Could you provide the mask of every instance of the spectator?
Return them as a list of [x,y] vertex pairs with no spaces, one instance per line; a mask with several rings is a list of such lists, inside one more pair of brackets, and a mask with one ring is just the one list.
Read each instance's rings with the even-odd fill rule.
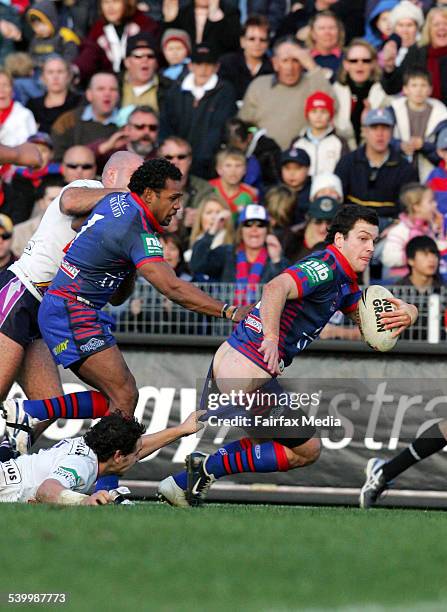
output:
[[88,82],[96,72],[120,72],[126,47],[126,41],[140,32],[148,32],[157,40],[159,32],[159,24],[150,17],[137,10],[135,0],[100,0],[99,4],[101,16],[93,25],[83,42],[78,56],[75,62],[83,83]]
[[284,270],[289,264],[282,253],[282,248],[277,238],[269,233],[268,220],[268,213],[264,207],[257,205],[247,205],[239,215],[239,224],[234,245],[224,245],[211,249],[214,237],[208,232],[194,244],[190,267],[194,275],[206,275],[212,281],[232,283],[237,283],[235,303],[242,305],[252,302],[255,298],[257,287],[260,283],[265,283]]
[[308,210],[306,214],[305,225],[295,233],[295,241],[290,243],[288,247],[288,256],[291,262],[297,261],[311,253],[315,248],[319,244],[325,240],[329,226],[339,208],[339,203],[334,199],[328,196],[322,196],[310,202]]
[[222,245],[229,245],[234,243],[234,227],[231,212],[226,202],[216,194],[210,194],[205,196],[198,207],[191,233],[189,244],[191,248],[185,252],[185,261],[190,262],[192,254],[192,248],[196,242],[202,238],[207,233],[213,237],[210,245],[210,249],[216,248]]
[[74,145],[88,145],[102,138],[109,138],[117,129],[116,122],[117,112],[117,106],[119,98],[118,83],[116,78],[113,74],[103,73],[97,73],[92,78],[86,92],[87,106],[82,106],[64,113],[54,122],[51,133],[55,148],[55,159],[60,161],[65,150]]
[[189,35],[193,45],[204,45],[212,48],[218,57],[228,52],[236,51],[239,47],[239,11],[230,7],[223,9],[219,7],[219,3],[211,0],[193,0],[183,7],[179,6],[178,0],[166,0],[163,5],[165,27],[185,30]]
[[[269,185],[276,184],[280,179],[280,166],[281,150],[275,141],[267,136],[265,129],[258,129],[243,121],[237,117],[233,117],[227,121],[226,128],[226,136],[225,140],[228,146],[237,148],[244,152],[247,160],[247,172],[244,181],[252,184],[254,183],[246,179],[247,175],[253,175],[260,167],[261,175],[262,185]],[[258,162],[252,171],[253,159]]]
[[[408,265],[408,274],[394,283],[396,285],[415,287],[419,293],[425,293],[438,288],[443,284],[439,275],[439,268],[440,254],[436,243],[431,237],[422,235],[412,238],[407,244],[405,250],[405,254]],[[427,326],[420,323],[419,327],[426,330]]]
[[300,223],[303,221],[308,208],[311,180],[309,176],[309,172],[311,161],[307,152],[302,149],[296,148],[292,148],[282,153],[281,162],[281,175],[282,183],[291,189],[295,196],[295,200],[294,223]]
[[447,119],[447,107],[438,100],[429,97],[432,89],[430,73],[423,68],[415,67],[409,69],[404,75],[404,86],[403,91],[404,95],[393,101],[391,107],[394,112],[396,122],[394,130],[394,138],[400,141],[400,147],[402,151],[418,170],[423,183],[433,167],[432,161],[437,162],[434,145],[429,141],[429,137],[440,122]]
[[303,40],[306,36],[309,30],[308,25],[311,18],[320,12],[330,10],[338,0],[314,0],[302,2],[292,3],[291,11],[287,14],[280,24],[277,30],[277,38],[285,36],[296,36]]
[[337,200],[340,204],[344,202],[344,197],[342,185],[340,178],[336,174],[325,172],[317,175],[312,178],[310,193],[310,201],[312,201],[319,197],[325,196],[329,196]]
[[184,79],[188,73],[188,66],[192,49],[190,37],[185,31],[173,28],[169,28],[163,34],[161,42],[162,51],[168,65],[168,67],[163,69],[162,73],[164,77],[174,81],[179,81]]
[[334,124],[338,135],[346,140],[352,150],[361,143],[361,120],[364,112],[371,108],[377,108],[388,104],[387,96],[380,82],[380,70],[377,63],[377,51],[368,43],[362,39],[353,39],[346,49],[342,67],[334,87],[335,96],[338,102],[338,111],[336,112]]
[[243,120],[266,130],[267,135],[275,140],[282,149],[286,149],[290,142],[290,132],[298,133],[305,127],[304,108],[304,101],[313,91],[320,90],[331,95],[332,89],[322,70],[314,61],[308,51],[300,47],[297,41],[293,39],[280,39],[274,46],[272,60],[275,74],[259,76],[250,84],[244,97],[243,104],[238,116]]
[[66,184],[78,179],[91,180],[95,179],[96,175],[96,167],[94,154],[90,149],[84,146],[77,145],[71,147],[65,151],[61,165],[61,171]]
[[53,124],[62,114],[75,108],[79,105],[82,97],[70,90],[71,74],[70,67],[64,59],[58,56],[54,55],[48,57],[43,64],[42,71],[41,80],[46,89],[46,93],[39,97],[34,97],[29,100],[26,107],[31,110],[39,126],[39,131],[43,132],[50,133]]
[[269,43],[269,23],[266,17],[262,15],[251,15],[242,27],[240,39],[241,50],[231,53],[225,55],[220,58],[220,64],[219,73],[220,77],[231,82],[236,92],[236,96],[238,101],[242,100],[249,85],[255,77],[273,73],[273,67],[270,59],[267,54]]
[[442,219],[438,211],[433,193],[430,189],[417,183],[410,183],[404,187],[400,196],[401,205],[405,212],[401,213],[399,217],[400,221],[390,228],[385,238],[381,258],[383,265],[388,269],[384,276],[396,278],[406,275],[408,271],[405,250],[407,244],[414,236],[427,236],[434,238],[436,233],[442,229]]
[[271,30],[274,33],[287,12],[290,3],[286,0],[226,0],[227,3],[232,5],[235,8],[239,8],[241,15],[240,23],[244,25],[251,15],[257,14],[266,16],[269,22]]
[[316,92],[306,99],[305,106],[305,114],[308,124],[297,139],[292,140],[291,148],[300,148],[306,151],[310,157],[311,163],[309,174],[311,176],[317,175],[321,172],[333,172],[337,163],[342,155],[348,153],[349,149],[346,142],[336,135],[332,123],[334,116],[334,100],[330,96],[323,92]]
[[21,28],[21,21],[18,12],[11,6],[5,2],[0,2],[0,65],[3,66],[6,58],[9,54],[15,51],[15,43],[21,41],[22,37]]
[[264,203],[269,215],[272,232],[279,240],[283,249],[286,258],[293,262],[293,257],[296,250],[296,234],[292,229],[296,198],[294,192],[288,187],[284,185],[277,185],[269,189],[265,195]]
[[190,66],[190,73],[180,85],[174,84],[167,93],[166,100],[161,112],[161,137],[166,138],[171,135],[176,135],[188,141],[191,145],[193,155],[192,166],[192,172],[200,177],[208,179],[214,177],[213,158],[222,140],[227,119],[236,113],[235,94],[230,84],[218,78],[217,73],[218,65],[216,55],[208,46],[202,45],[196,47],[192,54],[192,62]]
[[159,126],[159,119],[157,114],[154,109],[149,106],[137,106],[131,112],[128,117],[127,124],[124,128],[115,132],[107,139],[101,139],[89,145],[95,154],[98,173],[101,174],[104,167],[110,156],[117,151],[126,151],[135,153],[147,160],[157,157],[158,150],[157,146]]
[[76,57],[78,53],[80,42],[81,42],[77,34],[68,28],[64,27],[60,28],[58,22],[58,17],[54,2],[51,0],[37,0],[27,12],[26,18],[32,29],[34,34],[29,44],[29,52],[36,68],[42,68],[45,61],[49,56],[56,54],[62,57],[68,62],[72,62]]
[[403,185],[418,180],[417,170],[403,158],[398,150],[390,146],[392,131],[395,123],[391,113],[386,108],[368,111],[364,121],[365,145],[342,157],[338,163],[335,172],[341,179],[346,201],[374,208],[379,217],[381,231],[396,218],[399,212],[398,197]]
[[447,229],[447,170],[446,166],[447,162],[447,127],[445,127],[438,134],[436,142],[436,152],[441,161],[435,169],[433,169],[427,178],[426,183],[427,187],[433,190],[437,203],[438,209],[444,217],[444,230]]
[[15,146],[22,144],[32,135],[37,131],[37,126],[32,113],[19,102],[13,100],[13,83],[11,78],[5,71],[0,69],[0,141],[2,145]]
[[124,108],[136,105],[147,105],[158,111],[162,102],[164,90],[172,83],[167,83],[167,79],[161,79],[157,74],[158,63],[157,59],[155,39],[148,33],[142,32],[128,39],[126,51],[126,56],[124,63],[126,70],[124,77],[121,94],[121,106]]
[[47,175],[42,181],[36,192],[37,198],[36,202],[37,214],[26,220],[14,226],[14,234],[11,247],[12,252],[18,257],[22,254],[31,238],[37,229],[46,210],[50,204],[60,193],[65,183],[63,179],[60,175]]
[[392,25],[390,16],[393,8],[398,4],[399,0],[380,0],[369,14],[366,21],[366,25],[365,40],[376,48],[380,48],[383,44],[390,36],[392,32]]
[[27,141],[37,145],[42,159],[42,164],[40,168],[33,169],[22,167],[16,169],[11,181],[10,185],[5,187],[6,200],[3,211],[10,216],[15,225],[26,221],[30,218],[36,198],[36,191],[40,186],[45,177],[52,176],[56,176],[61,179],[61,165],[52,161],[53,157],[53,145],[48,134],[42,132],[38,132],[30,137]]
[[332,84],[334,82],[342,60],[342,53],[344,42],[344,26],[332,11],[321,11],[311,18],[309,25],[309,32],[307,38],[307,46],[310,50],[313,58],[318,65],[323,68],[326,76]]
[[169,136],[161,145],[159,149],[159,156],[164,157],[181,170],[182,176],[180,187],[183,192],[183,207],[184,213],[183,226],[190,230],[194,225],[198,212],[197,210],[203,198],[213,193],[213,188],[208,182],[201,178],[190,173],[192,162],[192,152],[191,147],[187,141],[175,136]]
[[13,224],[10,218],[4,214],[0,214],[0,272],[7,269],[17,258],[12,251],[11,248],[13,233]]
[[13,81],[14,99],[24,105],[27,105],[28,99],[39,96],[43,93],[43,87],[35,78],[35,72],[32,59],[29,53],[21,52],[15,52],[10,54],[5,58],[4,65],[4,69],[11,77]]
[[216,157],[216,168],[219,178],[210,180],[210,183],[218,194],[225,200],[234,216],[236,222],[239,214],[243,208],[249,204],[257,203],[258,199],[258,194],[256,189],[242,182],[242,180],[246,172],[246,159],[244,153],[238,149],[232,148],[229,148],[219,151]]

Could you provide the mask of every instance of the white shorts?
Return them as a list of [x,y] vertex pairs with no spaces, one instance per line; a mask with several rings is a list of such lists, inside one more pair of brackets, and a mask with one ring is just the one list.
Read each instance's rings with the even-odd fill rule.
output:
[[0,462],[0,502],[16,502],[21,500],[23,488],[22,475],[16,461],[12,459],[5,462]]

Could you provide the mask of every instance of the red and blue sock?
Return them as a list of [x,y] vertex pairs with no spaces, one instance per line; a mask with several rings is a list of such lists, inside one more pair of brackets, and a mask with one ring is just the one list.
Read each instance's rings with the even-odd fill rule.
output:
[[107,400],[102,394],[97,391],[85,391],[83,392],[72,393],[48,399],[38,400],[23,400],[23,407],[24,411],[31,416],[40,420],[46,420],[55,418],[76,419],[99,418],[108,413],[108,404]]

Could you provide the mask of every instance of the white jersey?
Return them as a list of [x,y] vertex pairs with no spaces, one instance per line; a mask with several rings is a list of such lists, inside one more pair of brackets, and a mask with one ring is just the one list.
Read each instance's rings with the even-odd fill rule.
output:
[[16,459],[0,463],[0,502],[27,502],[33,499],[40,485],[47,479],[54,479],[60,482],[65,488],[82,493],[87,493],[97,479],[98,473],[98,460],[96,455],[85,442],[83,436],[71,439],[64,439],[48,449],[29,455],[22,455]]
[[52,201],[45,213],[36,231],[33,235],[20,258],[8,268],[17,276],[37,300],[42,301],[42,295],[36,287],[40,286],[46,286],[52,281],[56,274],[63,256],[63,249],[72,241],[76,234],[71,225],[74,217],[62,213],[60,209],[60,199],[63,192],[67,189],[73,187],[103,188],[102,182],[94,180],[84,180],[80,179],[72,182],[63,188],[59,196]]

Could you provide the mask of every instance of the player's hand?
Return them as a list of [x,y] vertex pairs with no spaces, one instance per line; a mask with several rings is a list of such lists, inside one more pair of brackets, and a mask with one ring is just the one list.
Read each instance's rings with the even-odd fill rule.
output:
[[385,329],[389,330],[393,329],[392,337],[396,337],[411,325],[413,325],[417,319],[418,315],[418,311],[417,307],[397,298],[389,298],[389,302],[393,304],[398,308],[392,312],[381,313],[381,320],[385,325]]
[[106,505],[114,502],[108,491],[100,490],[87,497],[82,501],[80,505],[94,506],[101,505]]
[[16,165],[34,167],[38,168],[42,166],[43,161],[40,152],[38,148],[35,144],[29,143],[25,143],[16,147],[17,158]]
[[199,431],[205,427],[205,423],[203,421],[199,421],[200,417],[206,414],[207,410],[198,410],[191,413],[180,426],[183,432],[183,435],[189,435],[195,433]]
[[243,306],[238,306],[237,309],[236,314],[234,318],[234,322],[238,323],[244,319],[250,311],[254,308],[254,304]]
[[272,263],[276,264],[280,262],[282,254],[282,248],[281,244],[278,239],[274,234],[269,234],[266,239],[266,246],[268,253],[270,259],[271,259]]
[[278,339],[263,338],[264,339],[259,349],[260,353],[264,355],[264,361],[267,365],[267,368],[271,374],[282,374],[279,365],[279,358]]

